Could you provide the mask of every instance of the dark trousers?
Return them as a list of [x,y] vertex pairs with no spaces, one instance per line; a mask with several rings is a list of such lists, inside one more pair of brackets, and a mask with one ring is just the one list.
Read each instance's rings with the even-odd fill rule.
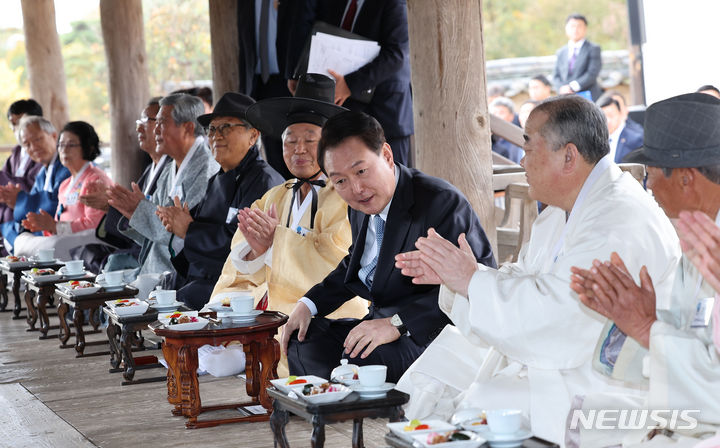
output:
[[[253,85],[252,98],[258,101],[268,98],[281,97],[288,97],[292,96],[287,87],[287,81],[277,73],[269,76],[267,83],[263,83],[259,75],[255,75]],[[268,164],[286,179],[290,179],[294,177],[289,171],[283,159],[283,147],[281,139],[262,134],[262,141],[265,151],[266,160]]]
[[399,163],[407,167],[412,167],[412,161],[410,157],[410,135],[405,137],[389,137],[386,139],[392,150],[393,154],[394,161]]
[[212,281],[207,279],[191,279],[184,284],[176,293],[176,300],[185,303],[189,308],[200,311],[206,303],[208,303],[211,297],[210,296],[215,285],[216,281]]
[[344,352],[343,344],[349,332],[362,321],[357,319],[339,319],[335,320],[315,317],[311,322],[303,342],[297,341],[297,332],[292,334],[288,347],[288,359],[290,375],[314,375],[329,379],[331,371],[334,367],[339,366],[341,358],[347,358],[351,364],[364,365],[384,365],[388,367],[386,381],[396,383],[402,375],[424,350],[425,346],[419,346],[408,336],[401,336],[398,340],[379,346],[367,357],[363,359],[359,357],[351,358]]

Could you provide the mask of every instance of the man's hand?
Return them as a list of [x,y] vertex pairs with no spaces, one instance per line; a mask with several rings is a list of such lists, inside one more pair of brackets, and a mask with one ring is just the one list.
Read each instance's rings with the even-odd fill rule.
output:
[[438,285],[442,283],[442,279],[432,269],[428,264],[422,261],[421,256],[421,252],[418,250],[408,252],[395,255],[396,264],[394,265],[400,270],[403,275],[411,277],[414,284],[427,284]]
[[641,286],[636,285],[619,255],[613,251],[610,261],[603,263],[596,259],[590,271],[572,267],[571,288],[578,293],[582,303],[613,321],[619,329],[629,336],[635,339],[645,348],[649,348],[649,339],[651,326],[656,321],[656,299],[653,284],[646,266],[642,267],[640,273]]
[[681,246],[685,254],[695,266],[709,284],[714,288],[716,292],[720,293],[720,229],[707,215],[699,211],[690,212],[684,211],[679,214],[677,225]]
[[89,184],[86,191],[86,194],[79,197],[80,201],[87,206],[107,212],[109,208],[108,200],[107,187],[102,181],[96,181]]
[[575,93],[569,85],[564,85],[562,86],[561,86],[558,92],[560,94],[570,94]]
[[107,193],[109,197],[108,203],[119,211],[124,216],[129,219],[131,218],[138,205],[146,197],[135,182],[131,183],[132,191],[122,186],[118,185],[113,186],[107,189]]
[[425,283],[436,284],[438,279],[449,288],[455,292],[467,296],[469,283],[473,275],[477,270],[477,261],[467,240],[464,233],[459,236],[458,240],[459,248],[438,234],[434,229],[430,228],[428,232],[428,237],[420,237],[415,244],[419,253],[419,264],[416,252],[401,254],[399,262],[401,269],[405,268],[410,275],[414,274],[413,283]]
[[359,356],[363,359],[370,355],[376,347],[395,341],[401,336],[398,330],[390,322],[390,318],[365,320],[353,328],[348,334],[344,343],[345,352],[352,358]]
[[272,204],[267,213],[257,208],[246,208],[238,211],[238,227],[244,236],[252,251],[246,257],[247,260],[253,260],[265,253],[273,244],[275,229],[279,225],[279,221],[275,204]]
[[162,223],[168,231],[179,237],[184,239],[190,223],[194,221],[189,211],[188,203],[181,204],[180,199],[176,196],[173,200],[175,205],[166,207],[160,206],[157,207],[156,214],[160,219]]
[[31,232],[46,231],[53,234],[57,234],[56,222],[53,217],[44,210],[41,209],[38,213],[29,212],[24,220],[21,221],[22,226],[31,231]]
[[19,184],[8,184],[4,186],[0,186],[0,202],[7,204],[10,208],[14,208],[18,193],[23,190]]
[[344,76],[332,70],[327,70],[335,79],[336,84],[335,89],[335,104],[342,106],[345,101],[351,96],[351,92],[345,80]]
[[290,337],[295,330],[298,330],[298,341],[303,342],[312,317],[310,310],[304,303],[298,302],[289,317],[282,331],[281,346],[283,354],[287,355],[287,350]]
[[297,88],[298,80],[293,79],[289,79],[287,83],[287,85],[288,89],[293,96],[295,95],[295,92]]

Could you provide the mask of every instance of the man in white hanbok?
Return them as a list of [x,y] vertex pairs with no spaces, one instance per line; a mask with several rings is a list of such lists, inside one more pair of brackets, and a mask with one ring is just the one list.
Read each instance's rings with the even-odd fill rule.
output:
[[603,113],[591,103],[577,96],[562,96],[541,103],[532,111],[525,128],[525,166],[531,197],[548,205],[533,224],[531,238],[521,251],[518,262],[493,269],[475,264],[462,234],[458,241],[460,249],[431,230],[415,244],[418,250],[396,256],[397,266],[416,283],[441,283],[439,305],[456,326],[448,326],[398,382],[398,388],[412,395],[405,414],[410,418],[447,417],[457,408],[520,408],[529,416],[533,434],[562,445],[566,419],[573,396],[592,390],[626,390],[590,368],[593,350],[606,319],[583,306],[570,288],[570,266],[588,264],[597,257],[608,256],[612,250],[620,252],[636,272],[644,263],[657,279],[657,290],[669,293],[680,252],[677,237],[669,220],[637,181],[620,170],[609,157],[607,130]]
[[[677,224],[684,252],[675,277],[675,282],[671,294],[652,287],[657,278],[641,271],[639,287],[629,276],[637,270],[624,266],[622,258],[614,253],[610,261],[583,265],[573,269],[572,287],[586,305],[611,319],[620,330],[649,350],[641,374],[646,378],[648,394],[639,401],[632,397],[602,394],[590,394],[582,398],[577,407],[585,411],[602,408],[619,409],[630,407],[653,410],[687,410],[698,425],[683,419],[657,424],[666,434],[652,439],[646,446],[693,447],[698,439],[714,434],[720,427],[720,301],[715,293],[720,287],[717,274],[720,240],[720,233],[715,224],[720,223],[720,134],[716,128],[720,118],[720,100],[699,92],[670,98],[648,107],[646,118],[644,147],[628,155],[632,161],[648,165],[648,186],[669,217],[680,218]],[[621,443],[628,446],[647,438],[648,428],[626,433],[618,431],[611,435],[607,431],[582,429],[571,436],[574,444],[584,447],[602,447]],[[636,376],[635,372],[628,370],[622,373],[625,377]],[[705,446],[720,446],[719,439]],[[620,355],[628,349],[623,346]]]

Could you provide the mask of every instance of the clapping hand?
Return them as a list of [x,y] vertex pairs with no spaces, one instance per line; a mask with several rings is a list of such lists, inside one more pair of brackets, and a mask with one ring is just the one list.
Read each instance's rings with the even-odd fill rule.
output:
[[30,212],[26,215],[26,217],[21,223],[23,227],[31,231],[31,232],[46,231],[53,234],[57,233],[56,222],[53,217],[44,210],[40,209],[38,213]]
[[132,190],[129,190],[123,186],[117,185],[111,187],[106,190],[109,197],[108,203],[119,211],[124,216],[130,220],[138,205],[146,197],[134,181],[131,185]]
[[275,229],[279,224],[279,221],[275,204],[272,204],[267,213],[257,208],[246,208],[238,211],[238,227],[244,236],[250,247],[251,251],[246,258],[252,260],[263,254],[272,246],[274,237]]
[[160,218],[162,223],[168,231],[181,238],[185,238],[188,227],[193,220],[187,203],[181,203],[179,198],[177,196],[173,199],[174,205],[172,206],[157,206],[156,215]]

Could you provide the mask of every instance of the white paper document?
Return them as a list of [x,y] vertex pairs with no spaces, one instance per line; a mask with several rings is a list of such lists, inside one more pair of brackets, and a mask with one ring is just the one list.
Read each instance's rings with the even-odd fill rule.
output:
[[342,75],[354,72],[376,58],[381,50],[378,43],[374,41],[350,39],[319,32],[312,36],[307,72],[325,74],[329,76],[328,68]]

